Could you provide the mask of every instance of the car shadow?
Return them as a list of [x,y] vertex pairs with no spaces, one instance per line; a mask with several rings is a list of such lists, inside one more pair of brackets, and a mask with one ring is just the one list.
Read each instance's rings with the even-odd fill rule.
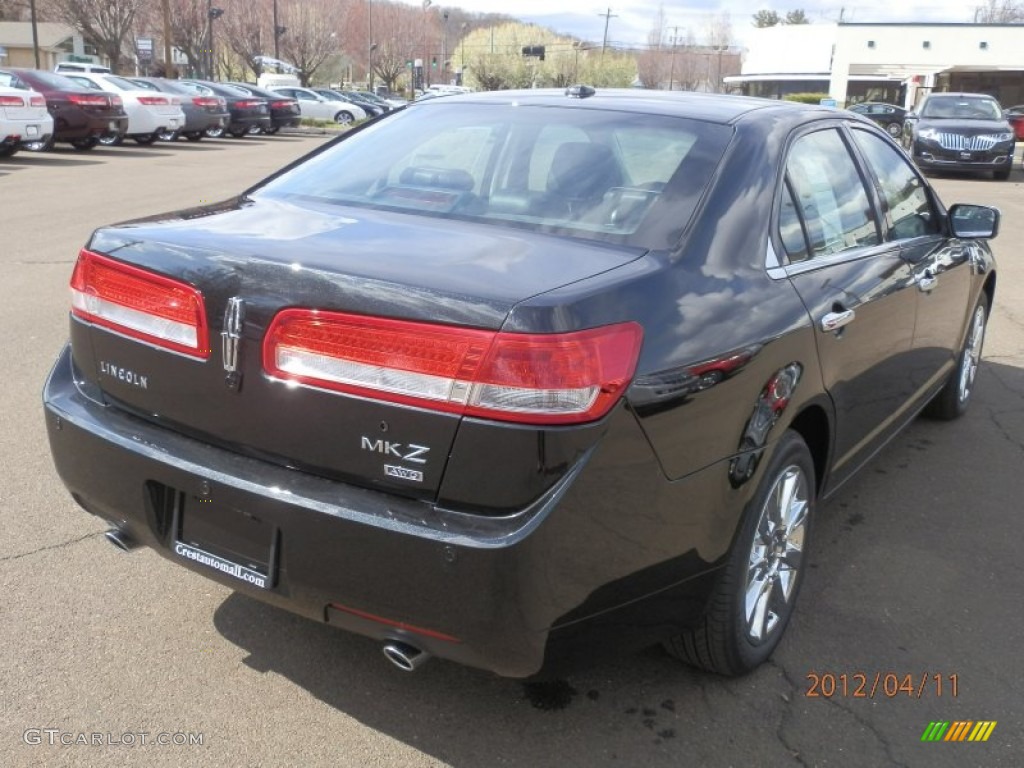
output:
[[[582,666],[565,678],[527,684],[432,658],[414,673],[400,672],[386,661],[377,642],[312,622],[235,592],[217,607],[212,621],[221,636],[249,654],[243,663],[255,671],[283,676],[336,711],[450,766],[484,765],[680,765],[682,757],[698,765],[750,764],[752,754],[762,766],[789,763],[799,754],[801,764],[823,764],[841,752],[862,755],[861,765],[906,763],[928,719],[919,706],[852,700],[809,698],[810,671],[828,669],[867,674],[927,670],[970,675],[974,706],[1013,707],[1015,692],[1005,689],[1005,669],[1015,668],[1024,619],[1014,608],[1024,582],[1018,566],[1017,538],[998,533],[1012,528],[1019,505],[1019,472],[1012,469],[1024,448],[1024,369],[984,361],[970,412],[954,424],[919,418],[869,462],[817,515],[803,594],[785,639],[770,661],[745,677],[728,680],[677,663],[657,647]],[[950,634],[949,618],[971,612],[971,629]],[[978,596],[990,583],[1002,586],[980,603]]]
[[55,150],[50,150],[43,152],[34,152],[22,151],[11,157],[0,160],[0,167],[12,166],[12,170],[20,167],[43,166],[51,167],[56,166],[65,166],[65,167],[102,164],[101,161],[87,159],[83,153],[70,150],[75,155],[68,155]]
[[97,146],[89,152],[96,156],[107,158],[108,157],[122,157],[126,156],[137,157],[171,157],[171,153],[157,149],[151,146],[135,148],[125,145],[113,147]]

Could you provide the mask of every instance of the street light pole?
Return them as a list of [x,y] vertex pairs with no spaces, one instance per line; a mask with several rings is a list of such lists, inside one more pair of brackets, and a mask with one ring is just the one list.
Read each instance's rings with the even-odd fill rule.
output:
[[277,0],[273,0],[273,7],[274,49],[274,58],[279,61],[280,59],[279,47],[280,27],[278,17],[278,4]]
[[439,69],[442,77],[447,82],[447,44],[448,24],[449,14],[446,9],[443,13],[442,56]]
[[374,91],[374,80],[373,55],[376,45],[373,41],[372,12],[372,0],[367,0],[367,36],[369,44],[368,59],[368,89],[372,94]]

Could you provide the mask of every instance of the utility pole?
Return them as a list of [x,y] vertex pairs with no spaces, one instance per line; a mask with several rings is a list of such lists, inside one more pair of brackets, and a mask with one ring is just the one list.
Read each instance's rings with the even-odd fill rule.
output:
[[34,59],[36,69],[41,69],[40,62],[40,54],[38,40],[38,33],[36,9],[35,0],[30,0],[30,14]]
[[610,18],[617,17],[619,16],[616,14],[612,14],[610,7],[609,7],[606,12],[597,15],[605,17],[605,24],[602,48],[602,60],[607,47],[608,39],[608,31]]
[[678,38],[678,26],[673,26],[673,36],[671,42],[670,73],[670,78],[669,89],[670,91],[674,90],[674,69],[676,50],[676,46]]
[[175,71],[173,66],[172,55],[170,0],[162,0],[163,29],[164,47],[164,78],[173,78]]

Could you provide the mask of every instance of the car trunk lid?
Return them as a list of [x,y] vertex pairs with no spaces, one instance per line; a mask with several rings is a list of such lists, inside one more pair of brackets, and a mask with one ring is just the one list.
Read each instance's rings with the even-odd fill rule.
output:
[[[466,333],[498,331],[512,307],[527,298],[628,263],[643,254],[641,250],[559,239],[535,233],[412,215],[267,200],[233,202],[97,231],[89,245],[89,250],[168,280],[199,297],[205,330],[188,336],[189,315],[174,308],[155,332],[176,334],[170,344],[139,331],[76,315],[71,325],[77,366],[98,385],[108,403],[197,438],[303,470],[422,498],[434,498],[461,418],[460,410],[434,407],[415,398],[379,400],[372,391],[338,391],[296,375],[289,380],[266,370],[264,345],[276,319],[313,309],[333,318],[384,318],[404,334],[422,327],[471,329]],[[316,354],[304,351],[306,363],[317,365]],[[387,333],[391,327],[379,325],[370,331]],[[437,346],[442,352],[450,346],[443,337]],[[425,343],[410,344],[418,356]]]

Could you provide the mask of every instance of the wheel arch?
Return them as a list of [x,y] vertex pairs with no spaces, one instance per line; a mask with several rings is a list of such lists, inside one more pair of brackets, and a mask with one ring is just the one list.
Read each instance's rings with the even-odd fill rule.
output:
[[807,445],[812,457],[815,473],[815,484],[817,495],[820,497],[825,487],[825,478],[829,464],[832,427],[828,414],[823,406],[817,403],[811,403],[802,409],[793,419],[788,428],[798,433]]

